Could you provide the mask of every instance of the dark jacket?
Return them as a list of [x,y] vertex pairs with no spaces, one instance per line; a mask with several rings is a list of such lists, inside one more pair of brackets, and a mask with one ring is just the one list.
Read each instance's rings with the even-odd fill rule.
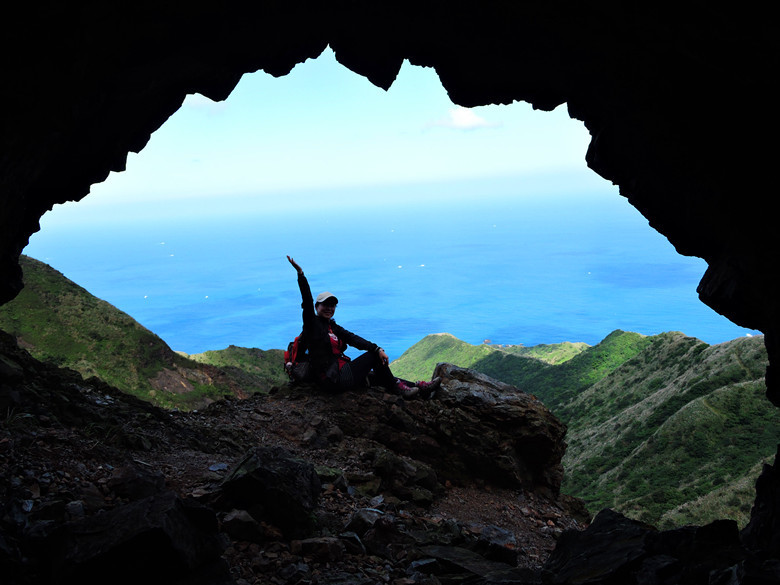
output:
[[330,336],[330,332],[336,335],[341,343],[340,352],[344,351],[348,345],[361,350],[375,352],[379,351],[379,346],[341,327],[332,319],[328,319],[318,316],[314,308],[314,302],[308,282],[304,275],[299,274],[298,281],[302,299],[303,336],[304,340],[303,345],[309,354],[315,380],[335,383],[338,378],[339,366],[339,354],[334,351]]

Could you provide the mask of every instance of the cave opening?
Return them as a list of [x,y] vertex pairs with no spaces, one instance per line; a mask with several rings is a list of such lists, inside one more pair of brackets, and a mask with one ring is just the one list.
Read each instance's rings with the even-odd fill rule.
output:
[[[560,106],[552,112],[535,112],[525,103],[469,109],[453,106],[434,71],[406,64],[387,93],[338,64],[330,51],[277,79],[260,72],[247,75],[224,103],[192,95],[120,174],[114,173],[81,202],[62,205],[42,218],[42,230],[32,238],[26,253],[46,262],[149,327],[176,350],[193,353],[234,345],[265,348],[282,347],[299,326],[295,286],[282,261],[286,253],[296,254],[316,275],[315,287],[342,289],[344,323],[392,347],[394,358],[429,333],[447,332],[470,343],[525,344],[582,341],[594,345],[616,328],[651,334],[677,329],[713,344],[747,333],[696,300],[694,288],[705,268],[702,260],[678,255],[610,185],[585,166],[588,132]],[[645,305],[645,314],[627,318],[624,311]],[[449,307],[444,316],[432,318],[430,306]],[[517,269],[505,270],[506,258],[511,258]],[[264,323],[262,330],[246,322]]]

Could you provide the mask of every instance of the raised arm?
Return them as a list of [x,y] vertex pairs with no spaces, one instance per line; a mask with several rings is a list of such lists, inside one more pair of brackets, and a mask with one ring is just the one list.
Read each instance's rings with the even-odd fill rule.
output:
[[301,294],[304,326],[311,319],[313,319],[315,315],[313,304],[313,297],[307,280],[301,267],[288,254],[287,258],[291,265],[296,269],[298,276],[298,283]]
[[290,263],[296,270],[299,276],[303,276],[303,271],[301,267],[294,261],[295,260],[288,255],[287,254],[287,258]]

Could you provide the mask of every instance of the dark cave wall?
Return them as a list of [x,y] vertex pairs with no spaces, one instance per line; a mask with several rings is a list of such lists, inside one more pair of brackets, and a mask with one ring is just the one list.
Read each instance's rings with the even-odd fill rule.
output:
[[153,132],[179,107],[187,93],[199,92],[213,99],[225,99],[243,74],[261,69],[278,77],[330,45],[341,63],[382,87],[389,87],[405,58],[414,64],[434,67],[454,103],[466,106],[522,100],[546,111],[566,102],[571,116],[584,121],[593,138],[586,158],[592,170],[620,185],[620,191],[683,254],[703,257],[710,266],[698,290],[703,301],[738,324],[765,332],[772,364],[779,361],[774,341],[778,328],[777,252],[768,208],[770,160],[763,136],[770,131],[766,108],[777,50],[768,15],[696,2],[666,10],[659,5],[616,2],[396,1],[392,2],[312,1],[150,3],[143,0],[125,5],[85,0],[72,5],[50,2],[2,9],[4,26],[0,41],[4,75],[0,95],[0,188],[2,207],[0,238],[0,303],[13,298],[21,285],[17,260],[43,213],[56,203],[81,199],[112,170],[123,170],[127,153],[141,150]]

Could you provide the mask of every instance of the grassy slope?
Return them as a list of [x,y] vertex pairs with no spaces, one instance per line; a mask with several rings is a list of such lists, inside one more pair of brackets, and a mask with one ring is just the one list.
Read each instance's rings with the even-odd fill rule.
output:
[[[566,490],[585,497],[593,509],[609,506],[651,523],[678,522],[687,508],[682,504],[700,500],[719,488],[723,500],[732,504],[728,516],[743,522],[746,507],[750,505],[738,491],[741,480],[751,474],[757,463],[775,453],[780,425],[780,413],[766,402],[763,376],[767,361],[763,338],[744,338],[711,347],[689,338],[673,337],[660,339],[646,355],[641,355],[589,390],[572,405],[572,409],[582,413],[572,425],[569,437],[570,446],[564,462],[567,470]],[[613,399],[633,394],[621,407]],[[734,493],[730,493],[727,485],[733,485]]]
[[173,352],[164,341],[123,312],[94,296],[47,265],[23,255],[19,260],[23,269],[25,286],[16,299],[0,307],[0,328],[16,337],[20,345],[37,358],[76,370],[85,377],[95,376],[120,389],[165,407],[193,408],[237,390],[236,381],[229,375]]
[[393,372],[400,377],[408,379],[428,379],[437,363],[446,362],[478,371],[516,386],[527,392],[537,395],[557,415],[566,421],[568,404],[577,393],[610,373],[623,363],[635,356],[651,343],[651,338],[634,333],[618,331],[612,333],[596,346],[566,343],[525,348],[517,346],[470,345],[448,334],[429,335],[410,348],[392,364]]
[[450,363],[466,368],[470,367],[479,359],[492,351],[491,346],[483,345],[476,346],[468,344],[449,334],[433,334],[427,336],[407,350],[396,360],[391,365],[391,369],[396,376],[410,380],[430,380],[437,363],[442,362]]
[[532,358],[496,353],[489,355],[473,364],[474,369],[516,386],[539,397],[555,414],[568,423],[571,416],[569,412],[569,403],[581,391],[610,373],[624,362],[640,353],[650,342],[651,338],[634,333],[617,330],[596,345],[588,348],[566,361],[557,365],[551,365]]
[[154,375],[162,368],[161,358],[170,351],[157,336],[111,305],[95,297],[48,266],[36,260],[22,256],[20,261],[24,274],[25,287],[13,301],[0,307],[0,327],[15,336],[30,353],[39,359],[49,361],[75,369],[86,377],[94,375],[124,390],[142,386],[145,379]]
[[186,356],[200,363],[209,364],[220,368],[230,373],[233,378],[239,381],[243,389],[248,392],[266,391],[270,386],[283,384],[289,381],[283,369],[283,350],[263,350],[255,348],[245,348],[232,345],[222,350],[213,350]]
[[716,519],[729,518],[735,520],[740,527],[744,527],[750,520],[750,512],[756,496],[756,479],[762,471],[764,464],[773,464],[774,456],[770,456],[761,460],[746,472],[743,476],[724,479],[722,484],[704,495],[683,503],[676,507],[664,512],[659,522],[659,526],[678,526],[686,524],[705,525]]
[[585,499],[592,511],[611,506],[631,516],[667,527],[687,522],[705,523],[726,516],[744,524],[754,493],[752,486],[761,462],[775,453],[780,427],[780,413],[766,402],[763,378],[768,361],[762,337],[743,338],[713,347],[676,331],[649,337],[616,330],[595,347],[588,347],[556,366],[531,357],[534,347],[522,352],[491,346],[472,346],[447,335],[428,336],[398,359],[405,372],[424,373],[413,368],[421,364],[425,372],[442,360],[472,368],[538,395],[569,427],[564,491]]
[[563,342],[556,344],[541,344],[529,347],[518,345],[496,346],[498,348],[507,353],[520,356],[534,358],[553,365],[558,365],[571,359],[589,348],[587,344],[583,342]]
[[504,365],[498,367],[502,379],[510,376],[509,370],[522,370],[525,366],[535,370],[549,364],[564,363],[589,347],[583,343],[565,343],[527,347],[521,346],[471,345],[449,334],[441,333],[427,336],[403,353],[392,365],[393,372],[399,377],[412,380],[429,379],[437,363],[444,362],[482,371],[482,365],[492,363],[491,359]]

